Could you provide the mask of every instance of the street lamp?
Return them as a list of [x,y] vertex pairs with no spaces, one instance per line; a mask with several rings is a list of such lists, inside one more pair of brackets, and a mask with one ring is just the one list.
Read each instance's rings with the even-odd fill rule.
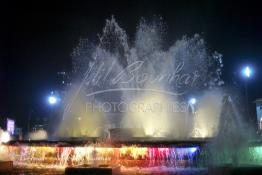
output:
[[195,98],[191,98],[189,101],[190,104],[192,105],[196,104],[196,99]]
[[46,117],[47,120],[45,121],[44,125],[46,125],[46,129],[48,133],[52,133],[54,129],[54,126],[51,121],[56,121],[57,119],[57,113],[59,105],[61,101],[60,97],[58,93],[59,92],[54,91],[50,91],[52,92],[48,95],[46,100],[48,105],[49,105],[49,117]]
[[253,74],[253,70],[250,66],[246,66],[242,68],[242,75],[245,79],[245,91],[246,105],[248,118],[250,116],[249,114],[249,110],[248,95],[247,84],[247,80],[251,78]]
[[253,70],[248,66],[247,66],[243,68],[242,71],[242,75],[246,78],[250,78],[252,75],[253,74]]
[[58,101],[56,96],[52,95],[48,97],[48,103],[51,105],[55,105],[57,102]]
[[190,98],[189,101],[189,106],[191,107],[193,115],[195,114],[195,105],[197,101],[196,98]]
[[[192,97],[188,100],[188,105],[187,109],[188,115],[189,116],[185,117],[184,116],[185,128],[191,128],[191,124],[194,119],[196,116],[196,112],[195,107],[197,102],[196,98]],[[189,130],[188,131],[189,133]]]
[[47,100],[48,104],[52,106],[58,104],[60,100],[59,95],[53,91],[52,90],[50,94],[47,98]]

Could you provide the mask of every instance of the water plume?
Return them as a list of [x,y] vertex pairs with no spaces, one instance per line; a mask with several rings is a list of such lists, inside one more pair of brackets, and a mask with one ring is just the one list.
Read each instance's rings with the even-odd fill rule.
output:
[[40,130],[32,132],[29,134],[29,139],[32,140],[46,140],[48,137],[48,135],[46,131],[44,130]]
[[174,103],[174,99],[172,99],[161,91],[160,87],[158,92],[157,89],[159,88],[154,87],[150,87],[156,91],[153,92],[148,90],[135,99],[129,103],[129,109],[126,113],[122,121],[122,127],[127,128],[136,128],[134,127],[142,128],[147,136],[162,137],[170,137],[170,130],[176,126],[180,126],[178,122],[174,123],[172,122],[176,117],[179,122],[178,118],[183,118],[177,114],[178,110],[178,107],[176,103]]
[[218,133],[221,111],[222,110],[223,92],[220,90],[214,90],[210,91],[206,91],[203,96],[204,97],[201,97],[197,103],[197,109],[193,118],[193,126],[192,137],[204,138],[209,137],[215,137]]
[[103,130],[102,125],[103,127],[103,115],[99,110],[94,108],[93,106],[89,106],[88,100],[83,93],[84,92],[80,92],[78,96],[74,97],[75,90],[76,89],[72,88],[70,93],[69,93],[67,98],[74,98],[74,103],[72,104],[71,105],[69,110],[65,113],[56,133],[56,136],[64,138],[69,137],[97,137],[101,136]]
[[[142,103],[150,106],[156,103],[160,103],[162,107],[177,103],[182,104],[183,109],[178,112],[168,112],[164,111],[144,112],[145,108],[141,108],[142,112],[138,111],[124,111],[120,108],[115,111],[109,111],[109,113],[118,113],[121,127],[142,128],[147,135],[171,137],[176,138],[181,137],[185,138],[189,136],[192,126],[197,127],[196,124],[189,124],[192,115],[188,114],[185,100],[190,92],[201,91],[221,86],[224,82],[220,80],[222,64],[222,55],[216,52],[210,53],[207,48],[205,42],[200,35],[196,34],[191,37],[184,36],[173,43],[170,47],[166,47],[164,39],[165,29],[162,18],[152,21],[141,19],[138,25],[134,40],[130,39],[123,28],[121,28],[113,17],[105,22],[106,24],[102,32],[99,36],[99,40],[97,44],[86,39],[81,39],[79,44],[74,50],[72,55],[74,68],[74,75],[79,80],[71,95],[68,99],[61,126],[63,132],[57,132],[65,136],[100,135],[90,133],[98,128],[105,128],[104,122],[101,122],[101,116],[109,116],[108,111],[88,111],[83,112],[83,107],[85,103],[92,103],[96,106],[101,104],[114,102],[120,104],[125,103],[128,107],[134,103]],[[204,117],[204,111],[210,111],[213,106],[217,112],[217,105],[211,104],[209,108],[203,105],[207,110],[200,110],[200,120],[209,120]],[[212,132],[208,130],[208,134],[204,134],[204,136],[211,136]],[[77,120],[81,118],[81,123]],[[86,121],[83,120],[86,115]]]

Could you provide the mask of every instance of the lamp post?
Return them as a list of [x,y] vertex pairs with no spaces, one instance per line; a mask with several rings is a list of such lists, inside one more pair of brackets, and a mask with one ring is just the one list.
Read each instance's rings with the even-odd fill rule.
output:
[[248,93],[247,81],[252,77],[253,73],[253,69],[251,67],[247,66],[243,67],[242,71],[242,75],[245,79],[245,84],[244,82],[245,89],[245,93],[246,103],[247,113],[248,117],[250,117],[249,110]]
[[51,105],[53,105],[57,104],[57,100],[58,101],[56,96],[52,95],[51,94],[48,98],[48,103]]
[[[193,124],[195,119],[196,111],[196,105],[197,101],[196,98],[192,97],[188,100],[188,115],[189,116],[185,117],[185,128],[189,128],[187,129],[187,133],[190,133],[191,134],[195,132],[190,130],[192,129],[190,128],[193,128]],[[192,113],[189,112],[192,111]]]
[[52,90],[50,94],[47,98],[47,102],[49,106],[49,116],[47,120],[47,129],[49,133],[51,133],[53,129],[53,126],[49,125],[52,123],[49,121],[53,120],[52,121],[56,120],[56,118],[54,116],[55,109],[59,103],[60,101],[59,95],[58,94],[53,92]]
[[191,98],[189,101],[189,104],[192,110],[193,116],[195,113],[195,106],[196,102],[197,102],[195,98]]

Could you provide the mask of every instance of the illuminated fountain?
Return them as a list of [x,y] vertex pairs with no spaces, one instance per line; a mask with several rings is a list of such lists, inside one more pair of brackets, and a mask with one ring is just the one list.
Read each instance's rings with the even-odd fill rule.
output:
[[[105,28],[99,38],[99,43],[96,45],[86,40],[81,40],[79,45],[74,51],[72,55],[74,68],[74,84],[67,98],[68,103],[66,107],[60,127],[58,131],[57,135],[61,137],[103,137],[108,136],[107,131],[113,128],[130,128],[131,130],[141,129],[144,134],[138,137],[161,137],[168,139],[189,139],[193,137],[199,137],[203,138],[216,136],[217,131],[223,93],[219,88],[224,82],[220,80],[222,63],[221,55],[216,52],[209,53],[202,38],[197,34],[192,37],[184,37],[176,42],[168,48],[163,48],[164,26],[161,19],[151,23],[141,20],[136,33],[134,41],[130,41],[126,33],[116,22],[114,18],[110,20],[107,20]],[[189,108],[188,98],[191,93],[197,91],[200,95],[196,110],[193,115]],[[135,133],[133,137],[137,137]]]
[[[125,31],[112,19],[107,21],[97,45],[87,40],[82,39],[72,55],[74,68],[73,83],[65,98],[66,104],[61,122],[54,136],[59,141],[53,142],[16,143],[0,146],[2,154],[8,155],[9,159],[13,160],[15,165],[21,167],[55,168],[62,169],[66,167],[83,165],[90,167],[119,165],[124,171],[129,168],[164,167],[168,168],[205,167],[211,162],[229,163],[220,161],[226,157],[232,158],[229,162],[235,162],[234,156],[226,153],[221,158],[213,154],[222,150],[233,152],[234,145],[227,144],[228,140],[222,138],[226,135],[230,139],[234,138],[241,122],[236,108],[231,100],[225,100],[227,96],[221,87],[223,83],[220,78],[223,65],[221,55],[217,52],[209,53],[204,40],[197,34],[192,37],[183,37],[168,48],[164,48],[164,27],[162,19],[149,23],[142,19],[138,26],[134,41],[130,41]],[[191,104],[187,102],[191,95],[197,95],[197,104]],[[248,152],[252,155],[261,149],[257,147],[249,147]],[[242,159],[238,156],[240,160],[260,160],[260,157]],[[225,122],[232,116],[232,120]],[[232,125],[226,126],[230,121]],[[115,137],[112,131],[116,131]],[[211,161],[210,155],[214,156]]]
[[[112,146],[101,147],[97,147],[97,145],[89,144],[91,145],[66,146],[50,145],[43,145],[39,146],[17,145],[1,146],[0,148],[2,152],[6,152],[10,155],[9,159],[13,160],[15,165],[24,167],[33,168],[60,168],[62,169],[68,166],[86,165],[93,166],[94,162],[98,165],[118,165],[120,164],[125,167],[153,167],[157,166],[178,167],[182,167],[193,166],[195,160],[193,159],[199,150],[197,146],[185,148],[159,147],[141,147],[133,145],[134,146],[110,147]],[[94,157],[94,151],[97,154]]]

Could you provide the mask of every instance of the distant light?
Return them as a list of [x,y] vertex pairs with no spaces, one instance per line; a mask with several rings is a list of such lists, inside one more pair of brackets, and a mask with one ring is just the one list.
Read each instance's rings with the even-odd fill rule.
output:
[[49,104],[53,105],[57,103],[57,98],[54,96],[49,96],[48,99]]
[[243,68],[242,72],[243,76],[248,77],[246,78],[250,78],[251,77],[253,72],[252,73],[252,69],[248,66],[244,67],[246,68]]
[[1,143],[6,143],[10,141],[11,137],[10,139],[10,135],[7,131],[3,131],[5,132],[2,132],[0,139],[0,143],[3,142]]
[[189,103],[193,105],[196,104],[196,99],[195,98],[191,98],[189,101]]
[[15,126],[15,121],[11,119],[8,118],[7,120],[7,124],[6,127],[8,132],[12,134],[14,134]]

